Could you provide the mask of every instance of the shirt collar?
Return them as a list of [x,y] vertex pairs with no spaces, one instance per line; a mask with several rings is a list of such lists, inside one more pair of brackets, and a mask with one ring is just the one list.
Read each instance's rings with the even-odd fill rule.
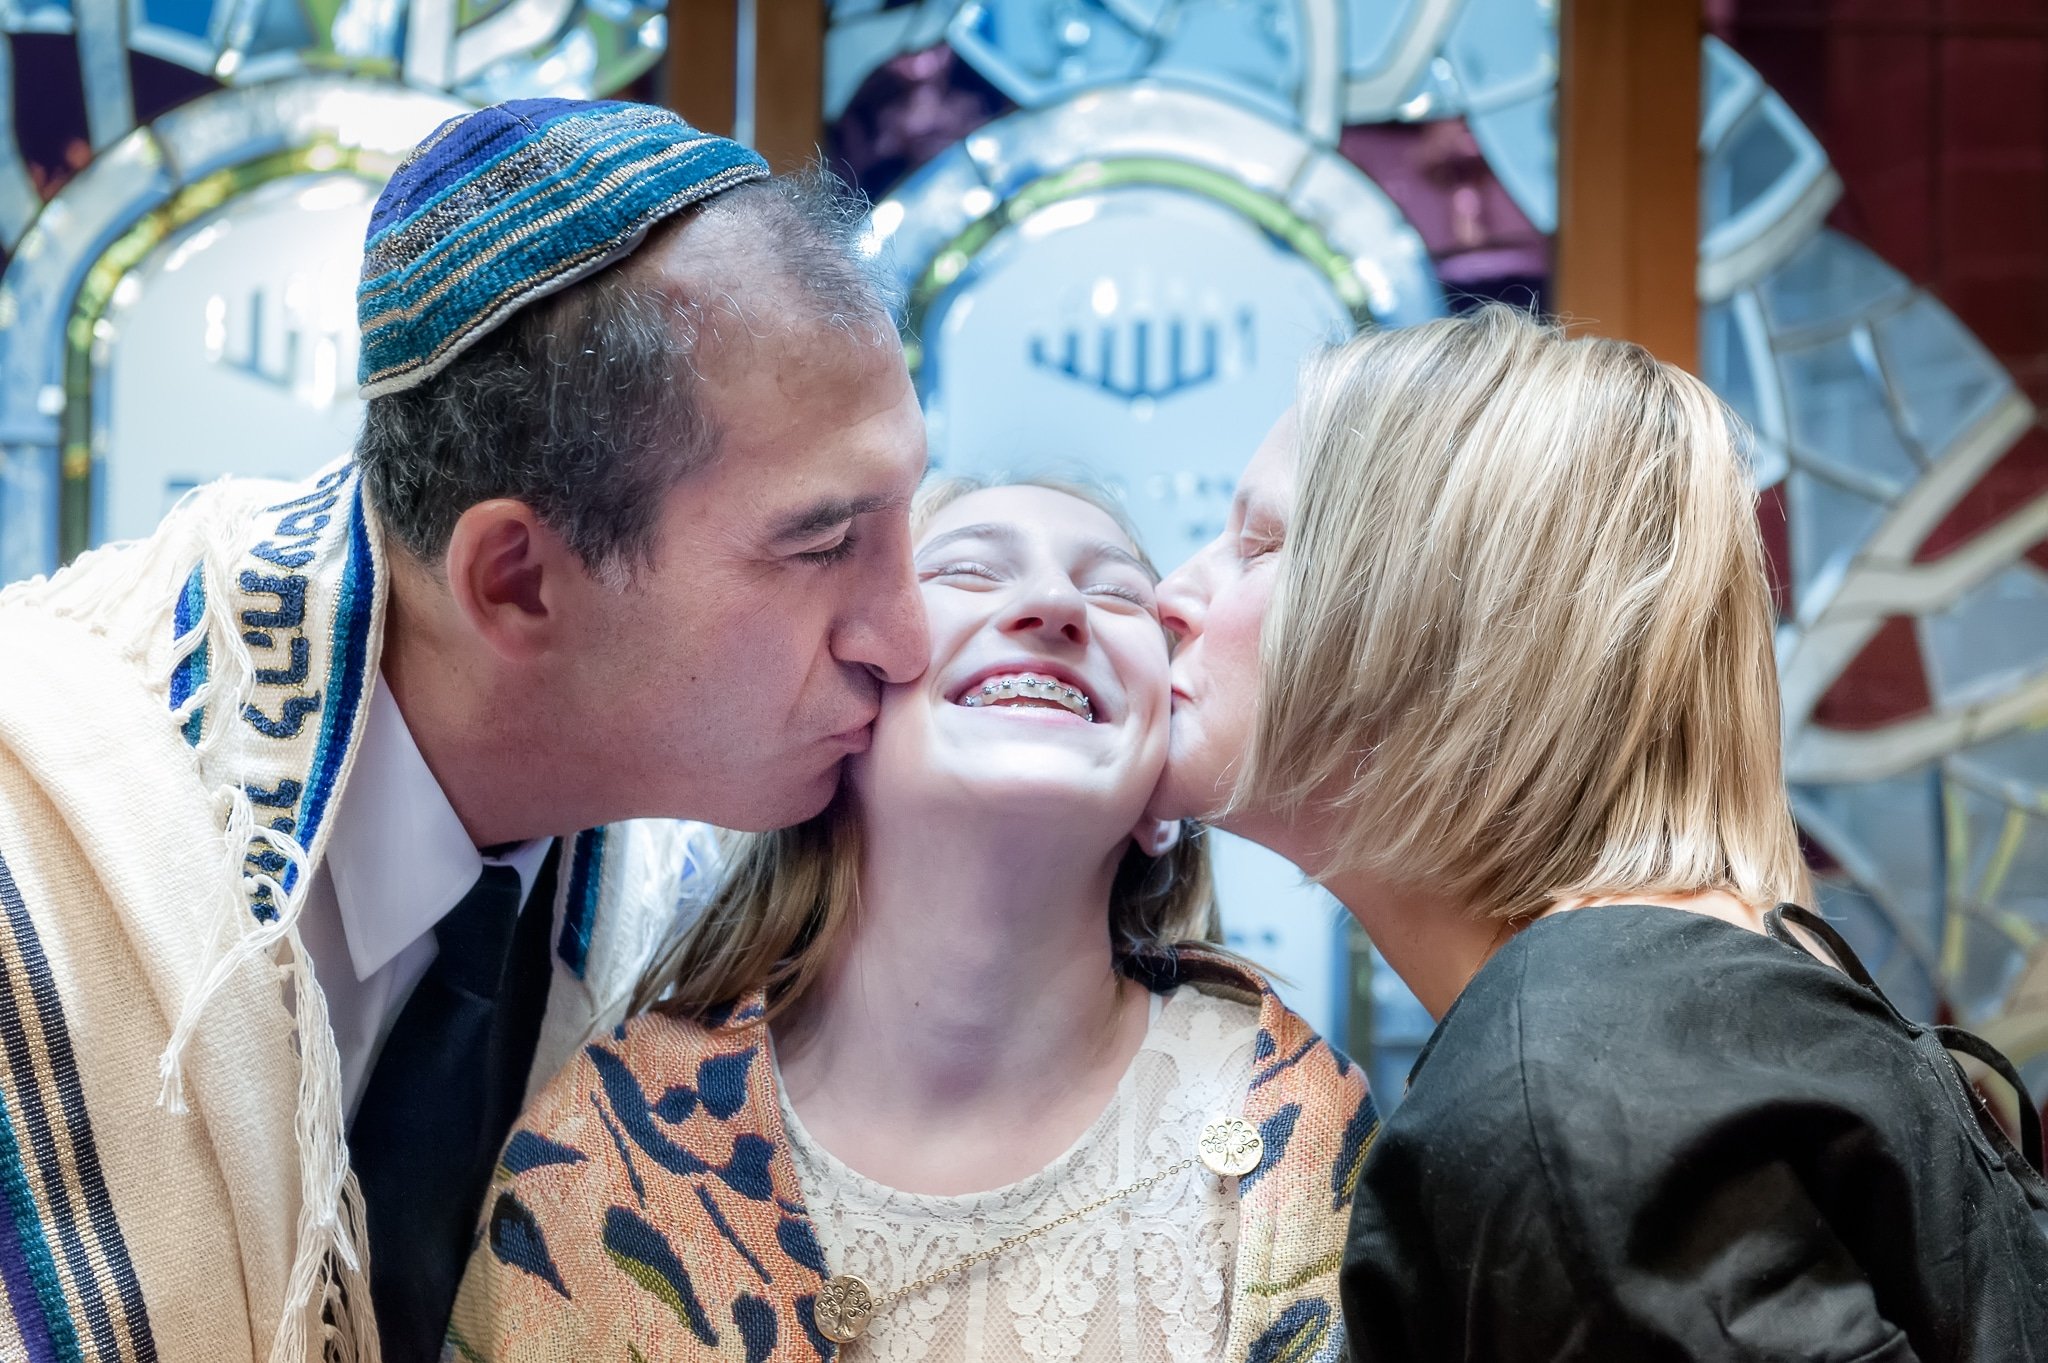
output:
[[[372,692],[370,708],[325,854],[354,971],[359,981],[368,979],[432,929],[472,889],[485,863],[418,748],[391,691],[379,675]],[[522,899],[530,892],[552,838],[525,842],[489,860],[514,867],[521,876]]]

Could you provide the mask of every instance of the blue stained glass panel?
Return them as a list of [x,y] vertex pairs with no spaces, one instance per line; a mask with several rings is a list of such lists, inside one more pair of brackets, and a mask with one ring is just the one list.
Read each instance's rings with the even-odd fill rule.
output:
[[1467,108],[1485,108],[1519,100],[1550,87],[1556,71],[1556,28],[1549,7],[1524,0],[1468,0],[1446,39],[1443,51],[1455,70]]
[[[1963,750],[1953,759],[1958,769],[1977,782],[1997,787],[2011,804],[2035,807],[2048,815],[2048,727],[2022,728]],[[2042,893],[2048,896],[2048,864],[2043,864]]]
[[[1933,970],[1918,956],[1901,950],[1886,967],[1873,972],[1874,979],[1887,998],[1907,1016],[1928,1020],[1938,1016],[1942,999]],[[1827,908],[1827,895],[1822,894],[1824,911],[1833,912]]]
[[1113,12],[1136,32],[1153,32],[1167,12],[1174,5],[1174,0],[1102,0],[1104,7]]
[[1794,803],[1802,821],[1851,876],[1882,889],[1882,901],[1917,950],[1930,951],[1939,943],[1945,905],[1946,877],[1942,840],[1943,821],[1939,780],[1933,770],[1924,768],[1896,778],[1797,788]]
[[[1855,553],[1884,519],[1885,506],[1795,469],[1787,479],[1795,599],[1803,612],[1822,603]],[[1830,587],[1826,594],[1816,590],[1824,582]]]
[[1768,339],[1753,312],[1730,300],[1702,309],[1701,375],[1752,429],[1751,474],[1758,489],[1773,487],[1785,477],[1789,467]]
[[1702,376],[1717,393],[1752,425],[1758,420],[1755,377],[1739,322],[1730,303],[1722,303],[1705,308],[1702,315]]
[[1871,252],[1840,233],[1825,228],[1813,236],[1759,285],[1758,292],[1775,333],[1846,323],[1871,310],[1908,298],[1912,288],[1907,280]]
[[1165,43],[1146,74],[1183,80],[1255,102],[1279,118],[1290,120],[1302,76],[1303,58],[1298,20],[1293,3],[1242,4],[1232,0],[1182,0]]
[[1779,125],[1768,116],[1768,106],[1760,105],[1742,120],[1725,144],[1711,156],[1703,176],[1702,197],[1703,228],[1710,230],[1736,217],[1755,204],[1798,164],[1798,152]]
[[146,21],[196,38],[207,38],[212,17],[213,7],[212,0],[143,0],[143,15]]
[[1555,124],[1556,26],[1550,7],[1525,0],[1468,0],[1445,40],[1442,59],[1453,71],[1468,123],[1492,170],[1533,225],[1547,234],[1556,228],[1556,128]]
[[51,446],[0,446],[0,584],[55,570],[59,554],[57,515],[59,476],[58,450]]
[[1961,1017],[1973,1021],[1998,1013],[2025,961],[2012,938],[1974,914],[1960,908],[1961,959],[1946,961],[1945,990]]
[[1435,1022],[1377,949],[1373,948],[1370,978],[1373,1048],[1368,1081],[1382,1117],[1397,1105],[1415,1061],[1435,1030]]
[[1839,481],[1866,488],[1873,495],[1895,497],[1921,476],[1922,468],[1900,439],[1887,406],[1885,385],[1866,343],[1853,333],[1817,346],[1781,352],[1780,360],[1795,460],[1827,468]]
[[1945,306],[1923,294],[1902,310],[1875,323],[1874,333],[1887,373],[1913,435],[1930,455],[1936,455],[1987,413],[1996,401],[2013,389],[2007,373]]
[[299,0],[261,0],[262,6],[259,22],[246,49],[250,55],[300,50],[312,45],[315,39]]
[[1344,10],[1345,57],[1347,73],[1355,78],[1376,71],[1389,54],[1394,41],[1403,31],[1414,7],[1413,0],[1347,0]]
[[1894,921],[1872,899],[1838,878],[1824,883],[1821,895],[1826,914],[1871,971],[1878,972],[1891,966],[1896,956],[1906,950]]
[[1556,231],[1557,189],[1555,99],[1546,92],[1517,103],[1467,114],[1468,124],[1498,178],[1530,221],[1540,232]]
[[1926,952],[1931,952],[1932,944],[1908,945],[1888,911],[1859,888],[1837,877],[1822,877],[1815,882],[1820,911],[1843,934],[1892,1002],[1910,1017],[1932,1017],[1939,999]]
[[1755,83],[1750,69],[1723,44],[1710,39],[1702,49],[1703,128],[1713,130],[1732,119],[1741,104],[1753,96]]
[[2048,816],[2030,815],[2025,818],[2022,840],[2005,874],[1993,903],[2001,911],[2015,914],[2038,930],[2048,933]]
[[2048,1053],[2044,1053],[2025,1063],[2015,1062],[2023,1080],[2027,1084],[2030,1094],[2037,1095],[2048,1093]]
[[1922,617],[1921,627],[1930,681],[1943,707],[1962,705],[2001,694],[2048,668],[2048,579],[2028,564],[2015,564],[1964,593],[1949,609]]
[[1703,350],[1703,377],[1749,426],[1751,439],[1748,450],[1752,480],[1759,489],[1770,488],[1783,479],[1790,465],[1782,445],[1761,428],[1757,418],[1754,377],[1740,336],[1726,318],[1710,317],[1705,319],[1706,338]]
[[1062,92],[1085,85],[1131,79],[1141,71],[1152,54],[1152,44],[1109,9],[1091,0],[970,0],[956,14],[947,32],[953,48],[1011,100],[1027,107],[1047,102]]
[[0,0],[0,18],[11,32],[70,32],[73,12],[72,0]]

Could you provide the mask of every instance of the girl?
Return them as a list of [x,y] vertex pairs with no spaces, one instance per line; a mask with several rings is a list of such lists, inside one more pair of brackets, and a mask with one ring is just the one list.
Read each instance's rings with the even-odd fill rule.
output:
[[1146,816],[1169,739],[1168,651],[1148,566],[1128,530],[1104,505],[1070,487],[948,485],[921,500],[915,558],[934,649],[924,678],[886,690],[871,750],[853,760],[841,805],[800,828],[744,840],[722,890],[652,983],[659,1007],[594,1045],[538,1098],[511,1140],[454,1318],[452,1348],[463,1359],[867,1358],[897,1360],[1338,1360],[1336,1280],[1352,1186],[1375,1122],[1361,1075],[1281,1005],[1257,974],[1215,948],[1205,858],[1176,821]]

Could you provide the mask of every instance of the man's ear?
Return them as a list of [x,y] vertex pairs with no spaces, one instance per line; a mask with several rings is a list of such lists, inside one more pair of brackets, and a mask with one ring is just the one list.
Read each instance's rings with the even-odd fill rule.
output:
[[1166,855],[1180,840],[1182,829],[1181,821],[1175,820],[1162,820],[1145,817],[1139,820],[1132,833],[1133,841],[1142,852],[1155,859]]
[[564,541],[540,520],[531,507],[516,499],[500,498],[477,503],[462,513],[453,530],[443,562],[446,583],[458,612],[493,650],[510,660],[528,660],[545,651],[562,624],[564,598],[583,574],[582,563]]

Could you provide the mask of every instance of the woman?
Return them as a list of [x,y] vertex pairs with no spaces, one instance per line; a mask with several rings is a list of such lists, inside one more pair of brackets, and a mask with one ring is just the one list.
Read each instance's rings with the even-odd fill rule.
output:
[[536,1100],[510,1141],[451,1327],[452,1356],[468,1359],[832,1358],[1079,1360],[1336,1359],[1342,1350],[1334,1291],[1352,1184],[1374,1121],[1361,1076],[1280,1004],[1257,975],[1204,942],[1213,926],[1204,853],[1144,811],[1166,754],[1168,641],[1157,620],[1153,574],[1119,519],[1071,488],[953,485],[932,492],[919,507],[916,565],[932,633],[932,666],[920,681],[886,690],[870,750],[853,761],[841,805],[803,827],[745,840],[721,890],[651,985],[662,1005],[592,1046]]
[[1780,901],[1812,902],[1780,774],[1771,608],[1751,495],[1728,412],[1701,383],[1628,344],[1564,336],[1506,308],[1359,338],[1323,357],[1245,473],[1226,533],[1160,589],[1164,621],[1180,633],[1170,765],[1154,813],[1207,816],[1294,859],[1342,899],[1439,1024],[1362,1172],[1341,1289],[1355,1359],[2048,1359],[2048,1258],[2037,1126],[2023,1132],[2033,1167],[1982,1112],[1942,1047],[1972,1042],[1901,1020],[1824,922]]

